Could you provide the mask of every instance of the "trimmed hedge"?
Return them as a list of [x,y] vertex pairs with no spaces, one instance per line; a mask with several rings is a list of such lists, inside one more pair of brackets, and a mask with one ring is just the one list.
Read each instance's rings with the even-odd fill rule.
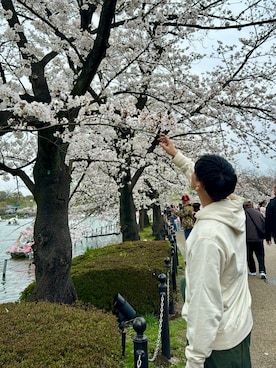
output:
[[71,271],[72,278],[77,291],[78,297],[82,302],[91,303],[98,308],[108,311],[114,311],[113,305],[114,297],[117,293],[121,294],[137,312],[141,316],[147,313],[159,314],[159,309],[158,274],[167,272],[165,265],[164,259],[170,255],[170,247],[168,241],[136,241],[122,243],[88,251],[84,254],[73,259]]
[[123,367],[120,338],[116,318],[110,313],[106,313],[95,308],[85,308],[79,305],[78,307],[44,302],[29,303],[10,303],[0,304],[0,366],[7,368],[74,368],[78,367],[87,368],[104,368]]
[[[118,323],[113,305],[114,296],[119,292],[136,311],[138,316],[152,313],[159,314],[158,274],[167,272],[164,259],[170,255],[170,243],[166,241],[138,241],[107,246],[102,248],[89,250],[84,254],[73,259],[71,271],[73,281],[77,291],[79,302],[72,306],[43,302],[32,303],[28,302],[0,304],[0,366],[7,368],[74,368],[78,367],[89,368],[103,368],[124,367],[125,363],[121,355],[121,338],[118,327]],[[33,282],[24,291],[21,299],[26,301],[34,286]]]

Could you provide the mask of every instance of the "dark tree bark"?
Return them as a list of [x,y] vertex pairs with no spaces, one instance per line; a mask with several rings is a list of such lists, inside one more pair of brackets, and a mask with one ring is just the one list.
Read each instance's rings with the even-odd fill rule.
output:
[[[152,228],[153,232],[153,236],[155,237],[155,240],[161,240],[165,239],[164,222],[163,215],[162,217],[160,205],[156,204],[152,204],[153,214],[153,224]],[[153,188],[149,180],[145,180],[145,184],[146,183],[148,187],[147,196],[151,199],[156,199],[156,201],[159,197],[159,192]]]
[[36,286],[30,300],[47,300],[51,302],[57,302],[69,304],[73,303],[77,298],[76,292],[71,279],[70,272],[72,253],[72,245],[68,223],[68,207],[70,191],[70,175],[69,170],[65,163],[65,156],[67,149],[67,145],[63,143],[58,139],[53,137],[54,129],[48,129],[41,132],[38,139],[38,151],[37,160],[34,169],[35,189],[34,194],[34,198],[37,204],[37,214],[34,229],[34,237],[35,241],[34,250],[34,258],[36,278]]
[[[134,135],[134,131],[130,127],[124,126],[119,126],[117,130],[118,139],[116,139],[114,141],[114,146],[117,152],[118,157],[126,157],[125,161],[126,165],[121,168],[120,176],[123,176],[122,187],[123,188],[119,189],[120,195],[120,219],[122,235],[123,241],[133,241],[139,239],[139,227],[136,221],[136,209],[134,204],[133,195],[133,190],[138,180],[142,175],[146,165],[138,168],[132,177],[131,172],[131,157],[127,155],[123,145],[118,148],[117,143],[119,138],[119,142],[127,141]],[[158,139],[160,131],[158,131],[151,144],[146,153],[152,153],[158,144]],[[116,181],[117,177],[114,178]]]
[[164,220],[161,213],[160,205],[153,204],[153,228],[152,226],[153,231],[153,235],[155,238],[155,240],[164,240],[165,238],[165,233]]
[[122,238],[123,242],[130,241],[139,240],[139,236],[138,225],[136,221],[136,209],[134,203],[131,187],[129,185],[125,184],[123,188],[120,189],[120,221],[122,234]]
[[[72,303],[78,298],[70,276],[70,271],[72,255],[72,245],[68,221],[68,209],[70,190],[70,173],[65,161],[68,145],[54,135],[59,128],[62,133],[62,127],[52,129],[47,122],[40,121],[31,116],[25,117],[27,125],[38,131],[38,150],[34,172],[34,184],[22,169],[13,169],[6,166],[3,161],[0,165],[1,169],[13,175],[18,175],[27,186],[34,196],[37,206],[37,214],[34,229],[34,258],[36,277],[36,286],[31,297],[32,300],[47,300],[51,302]],[[100,64],[105,57],[116,7],[117,0],[104,0],[99,6],[100,10],[98,26],[94,43],[85,60],[82,60],[82,68],[78,75],[71,92],[71,96],[84,95],[91,87],[91,83],[97,72]],[[16,44],[22,59],[28,61],[32,59],[30,80],[33,94],[25,93],[21,95],[21,99],[29,102],[36,101],[47,104],[52,100],[45,73],[46,65],[56,56],[56,52],[49,52],[39,61],[36,55],[30,55],[28,49],[28,40],[23,31],[18,31]],[[0,111],[0,123],[1,127],[0,136],[13,131],[12,127],[8,123],[8,119],[20,120],[22,119],[10,111]],[[11,0],[6,0],[1,3],[5,10],[11,13],[8,22],[11,29],[21,24],[15,7]],[[94,12],[97,6],[92,4],[88,9],[82,10],[80,15],[82,29],[88,29]],[[69,111],[62,110],[55,116],[61,120],[65,116],[70,123],[69,130],[74,131],[74,121],[78,114],[79,108],[73,108]],[[57,36],[66,39],[65,35],[57,31]],[[0,68],[0,73],[4,81],[3,70]],[[29,11],[33,10],[24,3]],[[69,63],[73,66],[73,62],[69,59]],[[38,16],[34,13],[34,17]]]
[[139,224],[140,230],[142,230],[150,225],[149,217],[146,209],[144,208],[139,211],[140,212],[139,217]]

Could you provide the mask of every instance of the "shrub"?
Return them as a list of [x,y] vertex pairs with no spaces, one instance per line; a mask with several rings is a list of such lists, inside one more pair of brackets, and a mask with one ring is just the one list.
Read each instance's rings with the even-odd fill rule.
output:
[[138,314],[153,313],[155,314],[159,312],[159,295],[158,288],[159,282],[157,278],[160,273],[166,273],[166,269],[164,259],[170,255],[170,249],[168,241],[133,241],[107,246],[103,248],[90,250],[84,254],[73,259],[71,271],[73,281],[76,288],[79,300],[90,303],[99,308],[108,311],[113,310],[113,304],[114,296],[119,293],[131,304]]
[[118,328],[116,318],[111,314],[89,307],[85,307],[81,305],[71,306],[44,302],[32,303],[12,303],[0,304],[0,311],[1,315],[0,322],[0,366],[7,368],[46,368],[71,368],[82,367],[97,368],[122,367],[121,348]]

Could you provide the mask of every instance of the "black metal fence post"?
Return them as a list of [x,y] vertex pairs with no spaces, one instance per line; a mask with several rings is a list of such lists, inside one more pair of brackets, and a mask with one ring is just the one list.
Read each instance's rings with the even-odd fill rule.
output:
[[[175,253],[174,253],[176,264],[176,266],[180,265],[179,264],[178,253],[176,237],[175,231],[173,227],[171,229],[171,234],[170,241],[171,245],[174,249]],[[177,267],[176,268],[176,274],[177,272]]]
[[[164,260],[166,268],[167,268],[168,272],[167,271],[168,279],[167,286],[171,285],[170,284],[172,272],[171,271],[171,262],[169,257],[166,257]],[[168,290],[169,306],[169,314],[171,315],[175,313],[174,306],[173,294],[170,290],[170,287],[168,287],[169,291]]]
[[134,368],[148,368],[148,343],[147,336],[143,334],[146,329],[146,322],[144,318],[140,317],[136,317],[134,321],[133,322],[133,327],[136,332],[136,335],[133,340],[134,346]]
[[169,324],[169,319],[168,306],[167,291],[166,276],[165,274],[161,274],[157,277],[160,282],[159,286],[160,302],[161,308],[163,308],[162,325],[161,337],[162,349],[162,355],[163,355],[168,359],[172,358],[171,357],[170,350],[170,345]]
[[178,290],[177,289],[177,284],[176,280],[177,268],[175,254],[175,250],[173,246],[171,248],[171,255],[172,263],[171,270],[172,286],[174,291]]

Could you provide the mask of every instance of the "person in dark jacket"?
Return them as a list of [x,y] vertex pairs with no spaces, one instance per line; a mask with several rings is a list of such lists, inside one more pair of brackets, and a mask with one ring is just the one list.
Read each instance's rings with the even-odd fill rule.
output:
[[244,208],[246,216],[246,234],[247,256],[247,260],[249,271],[249,275],[254,276],[256,275],[256,266],[254,258],[254,252],[257,259],[259,268],[259,274],[262,279],[266,279],[265,257],[264,246],[263,242],[265,235],[265,220],[263,216],[260,212],[253,208],[253,204],[251,200],[244,200]]
[[273,238],[276,243],[276,185],[274,185],[274,192],[275,198],[271,199],[267,206],[266,210],[265,225],[265,237],[268,244],[270,245],[273,237]]
[[193,228],[195,221],[194,213],[194,209],[189,197],[187,194],[184,194],[181,199],[182,199],[182,203],[181,210],[177,213],[180,218],[182,227],[183,227],[184,231],[184,236],[186,240]]

